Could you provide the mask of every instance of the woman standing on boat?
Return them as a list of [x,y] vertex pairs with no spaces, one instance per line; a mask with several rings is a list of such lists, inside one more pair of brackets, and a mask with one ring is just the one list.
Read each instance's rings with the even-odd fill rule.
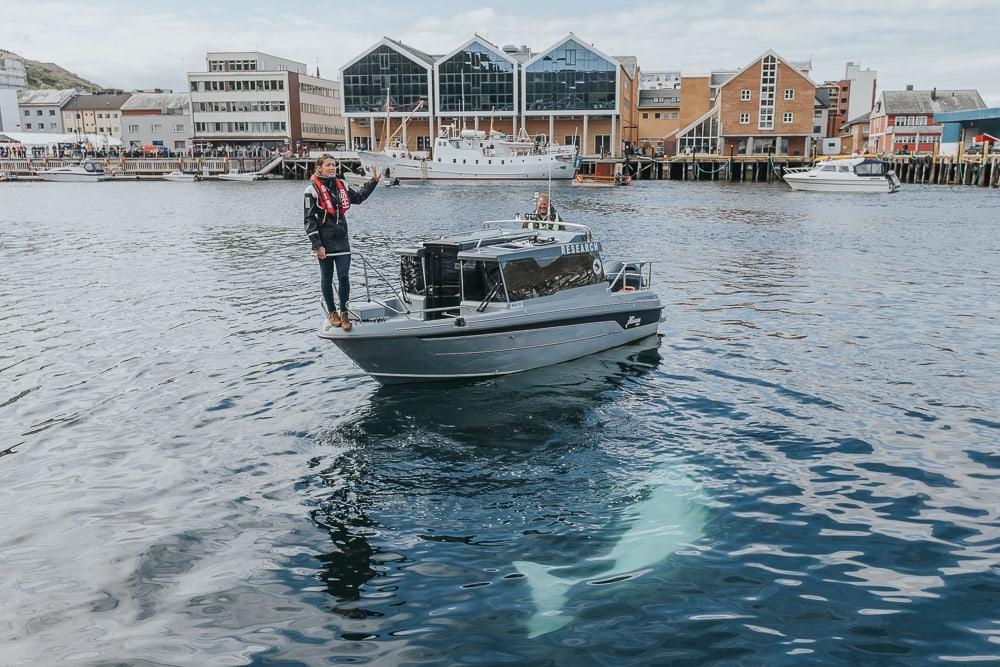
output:
[[[304,194],[304,216],[305,230],[320,265],[321,289],[330,325],[342,327],[344,331],[350,331],[351,325],[347,311],[350,289],[349,272],[351,260],[346,213],[352,204],[360,204],[370,196],[381,178],[373,168],[371,179],[359,189],[348,187],[337,175],[337,162],[330,154],[324,154],[317,159],[314,172]],[[337,277],[340,309],[338,313],[333,287],[334,270]]]

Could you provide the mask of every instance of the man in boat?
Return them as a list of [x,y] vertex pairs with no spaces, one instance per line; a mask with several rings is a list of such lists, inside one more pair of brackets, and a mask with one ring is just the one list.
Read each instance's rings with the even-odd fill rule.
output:
[[[375,168],[371,168],[371,179],[359,189],[351,188],[338,177],[336,159],[327,153],[317,159],[314,173],[304,193],[304,218],[305,230],[320,265],[321,277],[321,289],[330,325],[342,327],[345,332],[352,328],[347,311],[350,289],[349,272],[351,260],[346,214],[352,204],[359,204],[366,200],[374,190],[380,179],[380,174]],[[336,272],[340,307],[338,311],[333,288],[334,271]]]
[[552,230],[562,228],[558,225],[543,223],[554,223],[563,222],[550,200],[550,196],[546,193],[541,193],[536,196],[536,209],[533,213],[525,214],[525,221],[522,226],[529,229],[543,229]]

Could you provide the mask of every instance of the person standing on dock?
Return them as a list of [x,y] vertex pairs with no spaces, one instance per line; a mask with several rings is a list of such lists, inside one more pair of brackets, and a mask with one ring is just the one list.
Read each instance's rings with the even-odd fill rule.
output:
[[[375,168],[371,169],[371,179],[359,189],[350,188],[337,176],[337,160],[327,153],[317,159],[314,172],[304,194],[304,217],[305,231],[320,265],[321,289],[330,324],[348,331],[352,328],[347,309],[350,293],[349,273],[351,260],[346,213],[352,204],[360,204],[370,196],[381,178]],[[333,288],[334,271],[337,277],[340,308],[338,312]]]

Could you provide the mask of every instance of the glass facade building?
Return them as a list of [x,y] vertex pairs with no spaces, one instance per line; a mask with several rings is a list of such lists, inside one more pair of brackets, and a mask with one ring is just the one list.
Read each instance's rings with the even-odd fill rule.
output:
[[370,113],[385,112],[387,88],[390,96],[390,104],[394,112],[412,111],[422,99],[425,103],[423,109],[427,109],[428,86],[430,74],[426,67],[393,49],[385,45],[380,45],[343,70],[344,108],[347,113]]
[[515,80],[515,65],[480,43],[473,42],[438,65],[439,105],[437,111],[444,113],[481,112],[513,112],[515,108],[514,92]]
[[574,40],[568,40],[525,67],[525,111],[614,111],[616,103],[616,86],[618,65],[606,59]]

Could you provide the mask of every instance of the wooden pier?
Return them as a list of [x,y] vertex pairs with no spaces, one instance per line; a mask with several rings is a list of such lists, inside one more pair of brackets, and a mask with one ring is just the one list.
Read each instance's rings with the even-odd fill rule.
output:
[[[815,160],[798,156],[720,156],[704,154],[659,158],[633,157],[624,162],[636,180],[718,181],[752,183],[769,183],[780,182],[785,169],[812,165]],[[158,179],[173,171],[180,171],[213,177],[233,171],[250,172],[264,171],[274,177],[301,180],[308,178],[314,167],[314,158],[285,157],[281,159],[273,158],[97,158],[111,178],[118,180],[141,179]],[[952,185],[1000,188],[1000,155],[956,157],[915,156],[893,156],[886,159],[903,184]],[[46,158],[0,159],[0,173],[9,173],[24,179],[37,178],[37,171],[74,164],[79,160]],[[360,165],[355,154],[344,153],[336,155],[342,169],[356,170]],[[592,174],[599,158],[581,158],[579,171]]]
[[[636,157],[628,161],[634,177],[640,180],[690,180],[768,183],[780,181],[785,169],[812,165],[816,160],[795,156],[736,156],[728,157],[704,154],[660,158]],[[964,156],[959,158],[922,156],[893,156],[886,159],[903,184],[960,185],[1000,188],[1000,156]],[[580,170],[589,173],[593,168],[594,160],[583,159]]]

